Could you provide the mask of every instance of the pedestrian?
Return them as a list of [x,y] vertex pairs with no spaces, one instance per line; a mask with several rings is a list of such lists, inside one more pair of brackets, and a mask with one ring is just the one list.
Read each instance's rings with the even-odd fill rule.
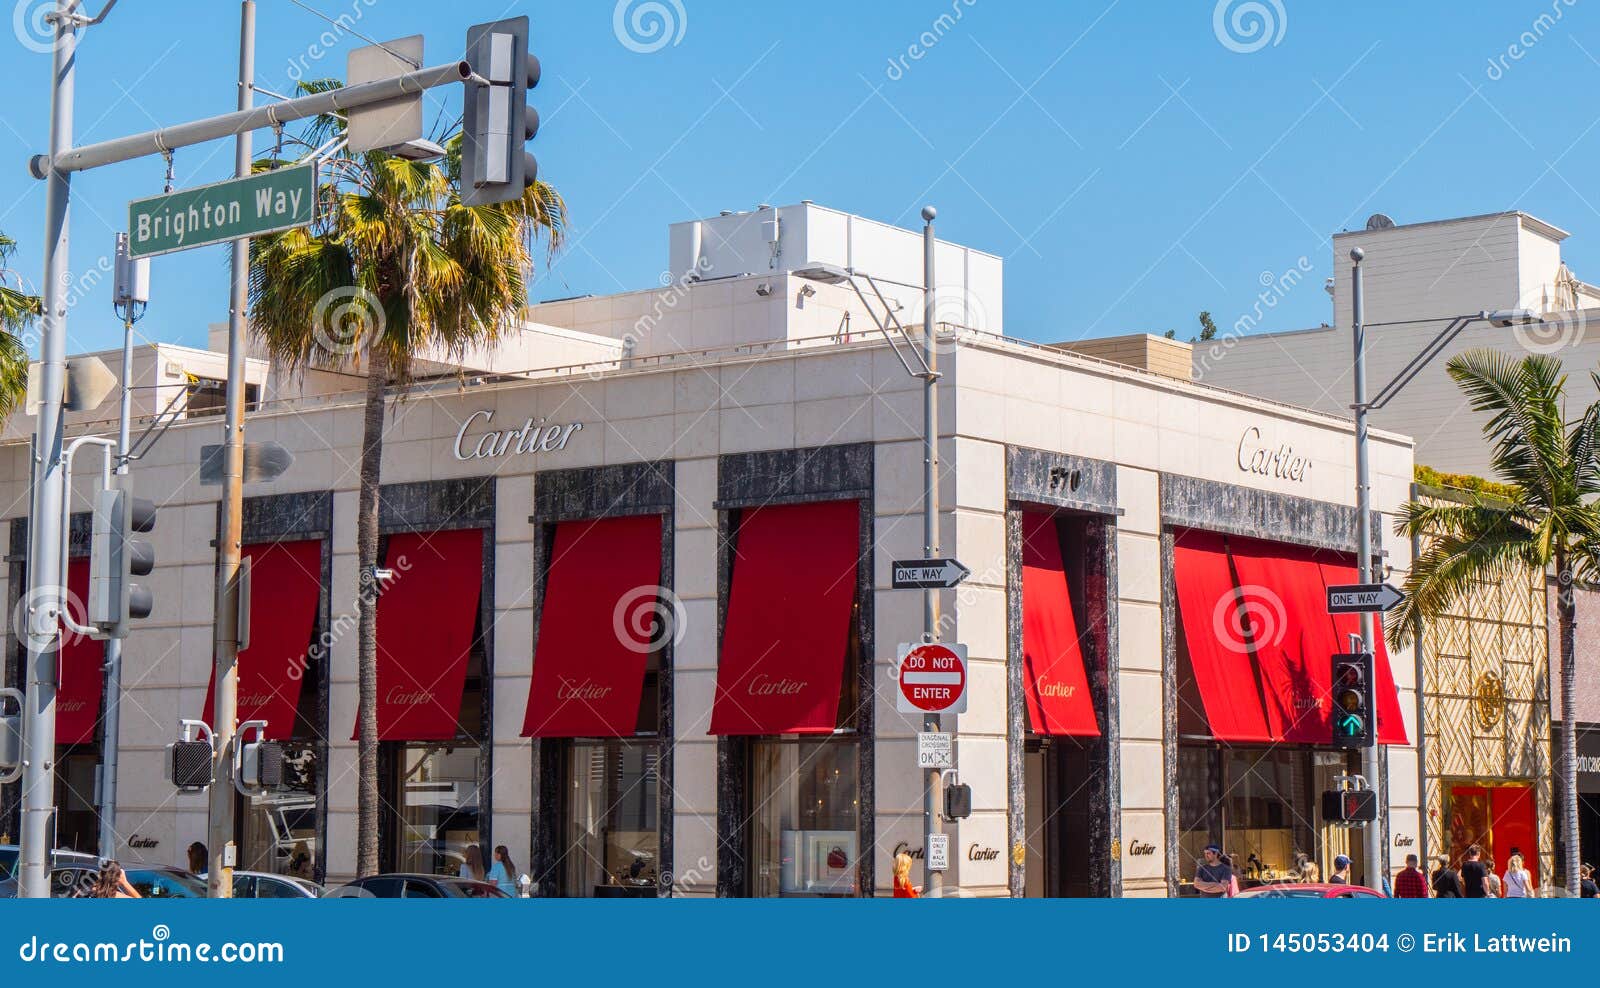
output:
[[1486,893],[1486,897],[1496,899],[1501,898],[1503,891],[1501,879],[1496,870],[1496,863],[1492,856],[1484,859]]
[[1525,866],[1521,853],[1513,853],[1508,861],[1508,866],[1503,877],[1504,898],[1533,898],[1535,894],[1531,872]]
[[204,878],[209,870],[209,856],[207,847],[203,842],[195,841],[190,844],[187,849],[187,868],[191,873]]
[[483,882],[487,877],[484,869],[481,848],[478,844],[470,844],[465,848],[464,859],[457,874],[460,878]]
[[1393,898],[1412,898],[1425,899],[1429,897],[1427,878],[1419,867],[1420,860],[1417,854],[1407,854],[1405,861],[1405,867],[1396,874],[1393,883]]
[[1213,843],[1206,846],[1203,850],[1203,861],[1198,865],[1193,883],[1197,895],[1208,898],[1219,898],[1231,895],[1235,885],[1235,881],[1232,869],[1224,857],[1220,846]]
[[1431,883],[1435,897],[1443,899],[1448,898],[1464,898],[1464,888],[1460,875],[1451,865],[1448,857],[1441,856],[1438,860],[1438,867],[1432,876]]
[[1328,879],[1328,884],[1346,885],[1350,884],[1350,876],[1351,860],[1349,856],[1340,853],[1333,860],[1333,870]]
[[1306,884],[1320,884],[1320,869],[1306,852],[1299,852],[1296,856],[1294,871],[1295,881]]
[[309,880],[313,878],[313,865],[307,841],[299,840],[293,847],[289,863],[289,876]]
[[129,883],[124,870],[116,861],[108,860],[103,863],[89,895],[92,898],[142,898],[141,894]]
[[911,884],[910,874],[914,861],[908,853],[901,851],[895,855],[893,866],[893,898],[920,898],[921,889]]
[[1465,860],[1460,869],[1460,880],[1464,890],[1464,897],[1478,899],[1487,897],[1489,888],[1487,880],[1489,873],[1482,860],[1482,848],[1474,843],[1467,850]]
[[1596,883],[1594,866],[1590,864],[1582,864],[1580,871],[1581,880],[1580,885],[1580,897],[1585,898],[1600,898],[1600,886]]
[[500,890],[513,897],[517,896],[516,875],[516,868],[505,845],[497,845],[493,852],[494,860],[486,879],[495,884]]

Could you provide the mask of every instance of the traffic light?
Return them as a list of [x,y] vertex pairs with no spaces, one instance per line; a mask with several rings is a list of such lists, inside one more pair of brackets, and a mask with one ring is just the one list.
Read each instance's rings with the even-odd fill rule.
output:
[[126,490],[114,488],[100,491],[96,496],[92,522],[89,599],[87,609],[89,623],[108,638],[124,638],[127,633],[128,619],[149,617],[154,603],[147,587],[132,582],[132,577],[150,575],[155,563],[154,549],[148,541],[132,537],[136,533],[150,533],[155,526],[156,506],[148,500],[136,497]]
[[970,785],[959,783],[946,786],[944,793],[944,818],[951,820],[958,820],[970,817],[972,810],[972,791]]
[[252,720],[241,723],[238,728],[238,739],[236,743],[234,773],[235,785],[241,792],[252,793],[283,786],[285,753],[283,745],[277,742],[265,740],[267,721]]
[[1367,823],[1377,820],[1377,792],[1370,789],[1343,789],[1323,791],[1321,803],[1323,822],[1336,823]]
[[1334,655],[1332,661],[1332,725],[1334,746],[1343,749],[1361,749],[1374,745],[1373,654],[1364,652],[1360,653]]
[[486,83],[469,82],[464,88],[463,129],[460,187],[461,202],[469,206],[517,200],[537,177],[536,159],[522,146],[534,137],[539,126],[539,113],[527,103],[527,92],[539,83],[540,61],[528,51],[530,29],[527,15],[472,26],[468,29],[466,51],[471,67]]

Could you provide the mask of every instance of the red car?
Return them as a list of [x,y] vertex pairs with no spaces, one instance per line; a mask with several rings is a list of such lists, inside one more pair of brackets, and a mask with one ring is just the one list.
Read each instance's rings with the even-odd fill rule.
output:
[[1368,887],[1345,884],[1313,883],[1277,883],[1255,887],[1241,892],[1236,898],[1353,899],[1376,899],[1386,898],[1383,892]]

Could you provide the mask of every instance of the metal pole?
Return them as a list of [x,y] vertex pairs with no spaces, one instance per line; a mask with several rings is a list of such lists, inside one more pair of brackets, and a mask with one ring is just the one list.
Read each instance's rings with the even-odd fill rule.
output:
[[[101,857],[114,857],[118,842],[115,826],[120,718],[122,639],[113,637],[106,641],[104,675],[105,712],[102,727],[102,766],[97,801],[99,809],[99,847]],[[124,314],[124,337],[121,364],[121,383],[117,454],[115,472],[119,477],[127,475],[129,469],[126,457],[129,444],[131,409],[131,392],[134,304],[129,302]]]
[[[65,362],[67,309],[65,288],[69,280],[69,215],[70,175],[51,166],[48,175],[42,303],[40,370],[41,391],[34,441],[34,484],[31,494],[27,588],[25,744],[18,893],[21,898],[49,898],[54,829],[55,704],[58,679],[59,610],[65,596],[61,527],[66,489],[61,457],[63,437],[62,403]],[[52,20],[55,31],[52,71],[50,146],[52,160],[72,146],[76,28],[71,12],[75,0],[58,0]]]
[[[924,287],[922,349],[927,369],[924,378],[924,559],[934,559],[939,553],[938,476],[937,354],[935,344],[935,237],[933,221],[938,213],[930,204],[922,209],[924,250]],[[939,806],[942,776],[938,769],[929,769],[926,775],[924,806],[925,842],[923,863],[924,895],[937,897],[942,891],[942,873],[930,869],[932,835],[943,833]],[[924,594],[924,640],[931,643],[939,641],[939,591],[927,588]],[[942,717],[936,713],[924,716],[923,731],[938,732],[942,726]]]
[[[1358,570],[1360,583],[1374,583],[1371,532],[1371,489],[1369,473],[1363,271],[1361,265],[1365,253],[1359,248],[1353,248],[1349,255],[1352,261],[1352,283],[1354,370],[1354,425],[1356,449],[1356,491]],[[1380,820],[1364,828],[1366,885],[1379,889],[1388,872],[1388,863],[1384,858],[1384,828]],[[1374,789],[1379,783],[1379,754],[1376,739],[1362,750],[1362,774]],[[1375,654],[1375,634],[1373,613],[1363,612],[1359,615],[1363,651]]]
[[[223,476],[223,513],[218,549],[214,655],[215,708],[213,714],[216,753],[209,795],[209,896],[215,898],[232,897],[232,870],[236,856],[234,847],[236,794],[232,781],[233,752],[237,723],[238,585],[242,537],[242,498],[245,368],[244,342],[248,283],[249,238],[232,241]],[[254,0],[242,0],[238,100],[240,112],[250,109],[253,100],[255,12]],[[236,135],[236,175],[243,177],[252,173],[252,133],[247,128]]]

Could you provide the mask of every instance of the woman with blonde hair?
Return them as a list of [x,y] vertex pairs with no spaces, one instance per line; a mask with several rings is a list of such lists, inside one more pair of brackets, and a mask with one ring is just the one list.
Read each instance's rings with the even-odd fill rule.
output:
[[1519,853],[1513,853],[1508,860],[1508,866],[1502,879],[1503,894],[1505,898],[1534,898],[1533,880],[1531,873],[1525,866],[1523,856]]
[[893,897],[900,898],[915,898],[920,897],[921,891],[918,887],[911,885],[910,874],[914,861],[908,853],[901,851],[895,855],[893,867]]

